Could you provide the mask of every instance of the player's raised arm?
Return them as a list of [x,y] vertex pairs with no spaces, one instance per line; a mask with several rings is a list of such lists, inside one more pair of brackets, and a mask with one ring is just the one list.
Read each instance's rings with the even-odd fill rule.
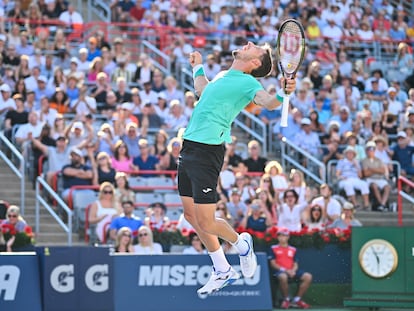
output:
[[205,87],[208,83],[209,82],[206,76],[205,77],[204,69],[202,63],[202,55],[197,51],[190,53],[189,58],[190,65],[192,66],[193,70],[193,76],[195,93],[200,97]]
[[279,90],[276,96],[269,94],[267,91],[263,90],[258,91],[255,96],[254,101],[256,104],[264,107],[267,109],[271,110],[275,109],[281,105],[283,101],[283,96],[285,96],[285,91],[286,91],[287,94],[291,94],[295,91],[296,87],[296,83],[295,79],[286,79],[285,83],[285,78],[281,78],[281,85],[285,85],[286,82],[286,87],[284,92],[283,88]]

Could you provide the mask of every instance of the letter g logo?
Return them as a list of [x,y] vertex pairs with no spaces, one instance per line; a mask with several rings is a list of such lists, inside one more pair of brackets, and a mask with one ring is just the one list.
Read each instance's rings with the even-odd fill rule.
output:
[[54,290],[61,293],[67,293],[73,291],[75,286],[74,285],[74,265],[72,264],[70,265],[60,265],[54,268],[50,276],[50,283]]

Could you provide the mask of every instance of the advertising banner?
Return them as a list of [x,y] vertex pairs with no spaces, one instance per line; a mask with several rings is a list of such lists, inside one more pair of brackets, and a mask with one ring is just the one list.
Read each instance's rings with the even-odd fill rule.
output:
[[50,247],[47,251],[43,258],[43,295],[44,311],[102,311],[113,311],[112,292],[112,287],[110,275],[111,264],[110,263],[109,250],[105,248],[75,247],[70,248],[64,247]]
[[[242,278],[230,286],[224,288],[208,296],[200,297],[197,293],[197,289],[204,285],[210,277],[212,267],[210,259],[207,255],[171,255],[167,254],[152,256],[123,255],[117,254],[113,255],[114,311],[121,311],[130,310],[134,308],[147,311],[212,311],[217,310],[221,311],[240,310],[272,310],[272,302],[270,289],[267,256],[263,253],[257,253],[258,267],[253,278]],[[235,269],[239,271],[239,257],[235,255],[228,255],[229,260]]]
[[37,255],[33,252],[28,253],[0,253],[0,310],[15,311],[26,310],[37,311],[41,311],[41,290]]

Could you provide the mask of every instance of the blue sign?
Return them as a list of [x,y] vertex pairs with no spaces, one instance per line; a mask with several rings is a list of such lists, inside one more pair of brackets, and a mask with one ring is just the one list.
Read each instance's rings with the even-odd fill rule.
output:
[[110,279],[111,267],[109,254],[109,250],[105,248],[73,247],[74,248],[60,247],[49,248],[43,258],[43,293],[44,311],[102,311],[113,311],[112,294],[112,285]]
[[[253,278],[248,279],[242,278],[230,286],[224,288],[208,296],[199,297],[196,290],[203,286],[210,277],[212,267],[210,259],[207,255],[171,255],[167,254],[150,256],[128,255],[117,254],[113,255],[114,311],[121,311],[130,310],[135,307],[147,311],[192,311],[196,310],[200,311],[261,310],[272,310],[272,305],[267,258],[265,254],[257,253],[258,268]],[[239,259],[237,255],[228,255],[229,260],[235,269],[239,270]]]
[[36,311],[41,311],[41,299],[40,282],[38,266],[38,259],[35,253],[4,253],[0,254],[0,310],[15,311],[27,310]]

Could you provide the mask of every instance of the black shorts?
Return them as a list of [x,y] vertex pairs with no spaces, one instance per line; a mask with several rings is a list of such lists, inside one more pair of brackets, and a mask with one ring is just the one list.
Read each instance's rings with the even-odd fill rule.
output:
[[195,203],[207,204],[217,202],[217,193],[216,189],[220,172],[222,168],[225,151],[225,145],[211,145],[185,140],[184,140],[178,163],[178,189],[180,196],[192,197]]

